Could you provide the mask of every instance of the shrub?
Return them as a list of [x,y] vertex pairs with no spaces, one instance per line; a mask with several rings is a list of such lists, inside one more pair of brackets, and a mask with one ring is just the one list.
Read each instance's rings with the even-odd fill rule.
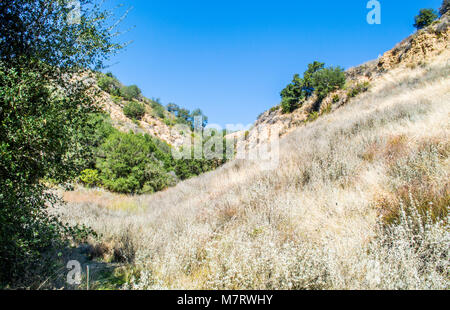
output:
[[112,125],[109,115],[102,113],[92,113],[87,115],[88,119],[85,125],[76,135],[76,143],[78,148],[84,148],[85,156],[76,160],[76,162],[79,171],[86,169],[95,169],[96,158],[98,154],[98,148],[112,132],[117,131]]
[[367,82],[359,83],[355,86],[351,88],[351,90],[347,93],[348,97],[354,97],[363,92],[367,91],[369,88],[369,82],[365,81]]
[[141,96],[141,91],[136,85],[133,85],[129,86],[123,86],[120,91],[122,96],[127,100],[131,101],[131,100],[135,99],[139,99]]
[[323,63],[316,61],[308,65],[308,69],[304,72],[303,79],[297,73],[291,82],[280,94],[282,98],[281,107],[283,113],[289,113],[300,107],[304,101],[310,98],[316,92],[318,96],[318,100],[313,108],[315,110],[319,110],[321,101],[332,91],[342,88],[347,80],[343,69],[339,67],[333,67],[325,68]]
[[330,68],[325,68],[314,73],[312,77],[312,84],[314,89],[317,93],[319,101],[323,100],[330,92],[340,89],[344,86],[346,81],[346,77],[343,69],[339,67],[328,67]]
[[413,26],[419,30],[431,25],[432,22],[438,18],[437,12],[434,11],[436,10],[430,9],[421,9],[419,14],[415,18],[415,23]]
[[101,156],[98,158],[97,165],[101,171],[101,179],[105,187],[112,191],[123,193],[137,193],[158,191],[165,188],[171,184],[171,178],[167,173],[165,168],[169,168],[172,164],[172,160],[169,154],[163,152],[149,135],[140,135],[129,133],[115,132],[109,137],[101,147]]
[[441,16],[442,16],[449,11],[450,7],[450,0],[444,0],[441,7],[440,8],[439,12]]
[[97,170],[90,169],[86,169],[82,171],[79,177],[79,180],[85,185],[89,187],[93,187],[98,185],[100,182],[99,174]]
[[335,94],[332,99],[333,103],[336,103],[340,101],[340,99],[339,95]]
[[[90,113],[96,110],[94,97],[98,94],[92,92],[89,83],[82,83],[72,77],[81,77],[87,68],[102,67],[102,60],[121,47],[110,40],[109,22],[94,1],[85,0],[82,4],[90,7],[90,13],[83,15],[83,22],[79,24],[69,24],[68,0],[55,1],[0,1],[0,93],[0,286],[29,287],[36,283],[44,282],[43,276],[49,276],[54,264],[45,259],[44,253],[51,249],[61,249],[68,240],[82,235],[80,230],[62,223],[58,216],[49,211],[47,207],[58,203],[57,197],[46,188],[43,179],[53,179],[61,184],[79,173],[75,160],[84,157],[84,149],[75,135],[85,124]],[[37,274],[42,268],[46,274]]]
[[280,107],[278,104],[277,106],[275,106],[271,108],[270,108],[269,112],[270,110],[270,114],[271,113],[278,111],[280,108]]
[[281,106],[283,113],[289,113],[295,110],[300,107],[302,102],[308,99],[312,94],[314,90],[313,81],[312,77],[314,73],[324,68],[324,64],[316,61],[308,65],[308,69],[304,73],[303,78],[300,78],[299,74],[295,74],[292,81],[286,88],[282,90],[281,95],[282,99]]
[[122,86],[120,82],[110,73],[105,74],[99,73],[97,79],[98,86],[104,91],[114,96],[121,96],[121,88]]
[[145,105],[134,101],[130,101],[124,106],[123,111],[126,116],[132,119],[139,120],[145,115]]
[[158,102],[153,100],[151,101],[151,105],[153,112],[154,116],[158,117],[162,119],[166,118],[165,117],[165,114],[166,110],[163,105],[162,105]]

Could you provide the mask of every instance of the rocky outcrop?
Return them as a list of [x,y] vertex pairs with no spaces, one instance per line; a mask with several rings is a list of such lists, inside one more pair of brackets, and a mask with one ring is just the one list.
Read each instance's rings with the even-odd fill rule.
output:
[[399,65],[414,66],[426,61],[430,58],[439,54],[443,51],[449,48],[450,22],[450,13],[448,12],[439,20],[434,22],[433,24],[426,28],[421,30],[404,40],[391,50],[385,53],[379,60],[377,66],[378,70],[385,71],[390,70]]
[[184,138],[180,132],[167,125],[164,121],[157,117],[152,115],[152,111],[151,107],[147,105],[147,112],[140,121],[134,121],[128,118],[123,112],[123,103],[120,101],[116,101],[112,99],[111,95],[105,92],[102,92],[99,102],[102,107],[110,116],[115,127],[124,132],[129,132],[130,130],[136,133],[146,133],[158,138],[175,147],[179,147],[183,144]]

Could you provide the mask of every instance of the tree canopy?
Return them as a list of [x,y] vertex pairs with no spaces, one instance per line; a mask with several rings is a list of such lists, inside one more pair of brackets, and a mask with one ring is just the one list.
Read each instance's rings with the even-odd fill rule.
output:
[[315,61],[308,65],[308,69],[304,73],[302,79],[299,74],[295,74],[291,83],[286,86],[287,87],[280,92],[282,99],[281,105],[283,113],[289,113],[295,110],[301,106],[303,102],[310,98],[315,93],[317,93],[318,101],[316,106],[320,106],[320,102],[331,92],[341,88],[344,86],[346,79],[345,74],[343,69],[339,67],[333,67],[325,68],[325,64],[321,62]]
[[415,17],[415,22],[413,26],[419,30],[424,28],[430,25],[434,21],[438,18],[438,15],[436,11],[432,9],[421,9],[419,13],[420,14]]
[[0,286],[14,281],[19,284],[25,277],[24,269],[31,270],[40,263],[40,253],[61,241],[63,236],[73,237],[74,230],[47,213],[46,205],[56,202],[56,197],[47,192],[43,179],[54,179],[61,183],[78,173],[77,159],[85,157],[87,147],[78,134],[87,124],[88,115],[99,111],[94,102],[96,93],[89,70],[103,67],[105,60],[122,46],[112,40],[112,28],[109,22],[109,13],[101,9],[96,0],[80,0],[80,17],[75,23],[72,19],[72,9],[68,0],[51,1],[33,0],[1,0],[0,5],[0,131],[0,237]]

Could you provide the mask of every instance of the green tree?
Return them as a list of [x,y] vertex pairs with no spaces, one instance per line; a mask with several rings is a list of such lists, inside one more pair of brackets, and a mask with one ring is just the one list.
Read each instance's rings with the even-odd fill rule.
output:
[[346,80],[344,69],[340,67],[329,67],[316,72],[312,76],[312,81],[311,83],[318,96],[319,101],[324,99],[327,95],[333,91],[343,88],[345,84]]
[[121,90],[122,86],[120,82],[118,81],[116,77],[114,77],[110,72],[106,74],[99,73],[97,78],[98,82],[98,86],[104,91],[112,95],[117,96],[121,96]]
[[299,107],[300,103],[304,98],[304,95],[302,91],[304,83],[302,78],[297,74],[295,74],[291,83],[286,86],[281,92],[280,94],[282,98],[281,107],[283,113],[288,113],[292,112]]
[[132,86],[123,86],[120,91],[121,94],[125,99],[130,101],[134,99],[140,99],[141,95],[141,91],[138,86],[134,85],[130,85]]
[[315,105],[316,108],[320,106],[321,101],[332,91],[343,87],[346,79],[343,69],[338,67],[334,68],[334,67],[325,68],[325,64],[321,62],[315,61],[307,66],[309,67],[304,73],[302,78],[296,73],[291,83],[286,88],[282,90],[281,95],[282,99],[281,103],[282,113],[289,113],[301,106],[303,102],[311,97],[316,92],[318,96],[318,100]]
[[324,69],[325,65],[325,63],[314,61],[313,63],[309,64],[308,65],[308,69],[304,72],[303,81],[303,86],[302,90],[306,99],[310,97],[313,93],[317,84],[314,77],[315,77],[316,72],[318,72]]
[[124,106],[123,111],[126,116],[132,119],[135,119],[140,120],[144,116],[146,111],[145,109],[145,105],[134,101],[130,101]]
[[174,114],[174,115],[178,115],[177,114],[180,108],[179,106],[173,103],[169,103],[167,106],[167,111]]
[[123,193],[146,193],[160,191],[173,183],[173,179],[167,172],[173,164],[170,154],[161,150],[155,142],[155,140],[148,135],[140,135],[132,133],[124,133],[117,131],[108,137],[100,149],[97,165],[101,172],[100,176],[105,187],[112,191]]
[[419,30],[424,28],[430,25],[434,21],[438,18],[437,12],[434,11],[436,10],[430,9],[421,9],[419,13],[420,14],[415,17],[415,23],[413,26]]
[[441,7],[440,8],[439,12],[441,16],[442,16],[447,13],[450,9],[450,0],[444,0]]
[[0,286],[13,283],[17,285],[30,285],[42,264],[42,252],[64,244],[64,237],[77,237],[76,230],[61,222],[47,211],[47,206],[57,202],[57,197],[50,193],[41,180],[47,177],[62,183],[78,174],[76,160],[85,156],[85,148],[79,146],[78,133],[84,128],[90,113],[98,111],[94,103],[96,92],[88,69],[101,69],[104,60],[118,49],[119,45],[111,41],[111,27],[107,21],[108,14],[99,8],[94,0],[79,0],[82,10],[79,22],[71,23],[69,1],[12,0],[1,0],[0,5],[0,92],[0,260]]

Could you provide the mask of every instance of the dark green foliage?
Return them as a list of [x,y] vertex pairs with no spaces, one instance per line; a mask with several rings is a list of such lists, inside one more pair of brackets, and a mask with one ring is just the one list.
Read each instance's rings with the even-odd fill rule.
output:
[[76,149],[80,149],[85,155],[76,159],[75,163],[77,167],[77,172],[86,169],[95,169],[96,159],[99,147],[109,135],[116,131],[112,125],[109,115],[102,113],[91,113],[87,115],[88,119],[84,125],[75,135],[73,139],[73,147]]
[[434,21],[438,18],[437,12],[435,10],[431,9],[421,9],[419,14],[415,18],[415,23],[413,26],[419,30],[424,28],[430,25]]
[[[176,116],[178,124],[182,124],[189,125],[192,129],[197,128],[201,128],[206,126],[208,122],[208,118],[199,108],[191,112],[189,110],[182,108],[177,105],[173,103],[169,103],[167,106],[167,111],[174,114]],[[194,124],[197,117],[198,119],[198,124]]]
[[67,238],[77,238],[89,232],[83,228],[71,227],[61,222],[47,211],[47,206],[57,203],[56,197],[48,191],[41,181],[46,178],[62,183],[79,174],[77,160],[85,157],[87,149],[78,135],[85,126],[89,115],[97,110],[94,104],[95,88],[87,81],[78,79],[87,68],[100,68],[106,56],[116,50],[119,46],[111,42],[110,25],[106,25],[105,13],[99,10],[94,1],[80,0],[81,8],[90,8],[83,11],[80,23],[68,23],[69,5],[70,1],[2,0],[0,4],[0,203],[0,287],[11,283],[15,286],[31,286],[39,276],[37,270],[51,271],[51,265],[43,265],[43,252],[63,246]]
[[302,78],[296,73],[292,81],[281,93],[282,101],[281,103],[282,113],[289,113],[300,107],[302,103],[311,97],[315,93],[317,93],[318,99],[315,105],[316,109],[320,106],[321,101],[331,92],[343,87],[346,79],[344,70],[339,67],[334,67],[324,68],[325,64],[320,62],[315,61],[309,65]]
[[305,95],[303,91],[303,81],[298,74],[295,74],[292,81],[286,88],[282,90],[281,95],[282,99],[281,106],[283,113],[288,113],[292,112],[297,109],[300,105],[301,101],[305,99]]
[[336,90],[340,89],[344,86],[346,81],[346,77],[343,69],[339,67],[328,67],[330,68],[325,68],[321,70],[314,73],[312,77],[312,84],[314,89],[317,93],[319,100],[323,100],[330,93]]
[[134,99],[140,99],[141,95],[141,91],[136,85],[132,85],[130,86],[122,86],[120,90],[120,92],[123,98],[130,101]]
[[112,75],[112,73],[103,74],[99,73],[97,78],[98,86],[104,91],[114,96],[120,97],[121,95],[121,90],[122,86],[120,82],[117,79],[117,78]]
[[173,103],[169,103],[167,106],[167,111],[171,113],[174,113],[176,116],[177,111],[181,108],[179,106]]
[[132,119],[139,120],[144,116],[146,111],[145,109],[145,105],[141,103],[133,101],[130,101],[124,106],[123,111],[126,116]]
[[148,135],[139,135],[131,133],[123,133],[117,131],[107,138],[103,145],[100,148],[100,155],[97,165],[101,172],[101,176],[102,182],[107,189],[117,192],[124,193],[144,193],[153,192],[161,190],[173,183],[172,177],[167,173],[166,169],[170,167],[172,163],[170,155],[161,150],[152,138]]
[[441,16],[442,16],[450,10],[450,0],[444,0],[441,7],[440,6],[439,12]]

